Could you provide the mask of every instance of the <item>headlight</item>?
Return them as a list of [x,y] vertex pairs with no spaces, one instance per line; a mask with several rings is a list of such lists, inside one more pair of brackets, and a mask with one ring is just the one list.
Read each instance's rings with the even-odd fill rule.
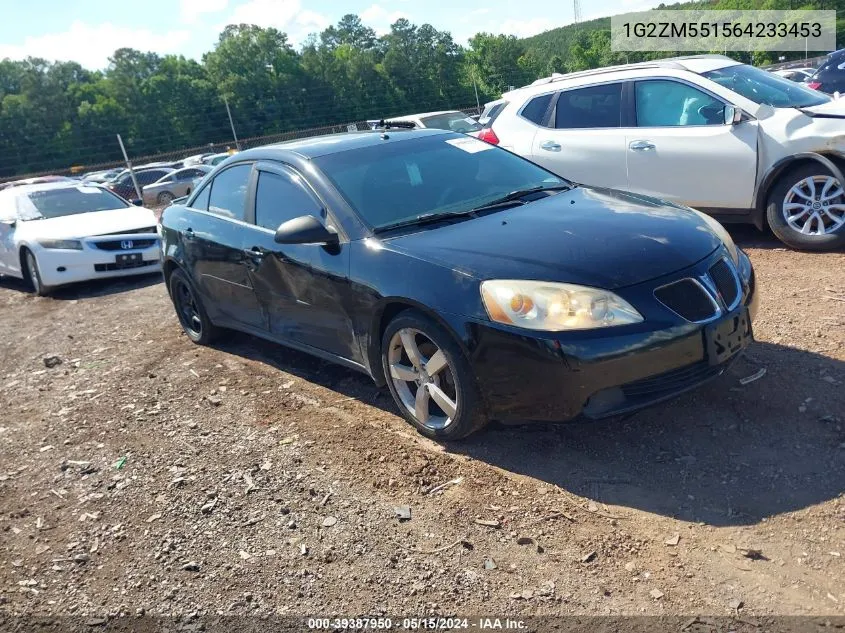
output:
[[709,227],[720,239],[724,244],[731,256],[734,265],[738,265],[739,261],[738,250],[732,238],[725,228],[715,219],[703,213],[696,211],[701,218],[707,223]]
[[599,289],[569,284],[520,280],[489,280],[481,283],[481,294],[487,313],[492,321],[535,330],[557,331],[589,329],[630,324],[643,321],[643,317],[627,302],[613,293]]
[[81,250],[82,250],[82,242],[79,240],[56,240],[44,239],[37,242],[43,247],[49,249]]

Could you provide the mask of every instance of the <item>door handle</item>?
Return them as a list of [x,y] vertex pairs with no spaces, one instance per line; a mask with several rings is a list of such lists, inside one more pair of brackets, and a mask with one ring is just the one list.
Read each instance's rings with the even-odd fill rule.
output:
[[637,151],[649,151],[655,149],[656,146],[652,143],[648,141],[644,140],[638,140],[632,141],[629,145],[629,149]]
[[549,151],[560,151],[561,145],[553,140],[548,140],[541,143],[540,148]]
[[190,240],[194,239],[195,238],[195,234],[192,228],[187,228],[185,231],[185,237]]
[[259,261],[264,258],[267,253],[267,251],[259,247],[255,246],[250,249],[244,251],[251,258],[255,260]]

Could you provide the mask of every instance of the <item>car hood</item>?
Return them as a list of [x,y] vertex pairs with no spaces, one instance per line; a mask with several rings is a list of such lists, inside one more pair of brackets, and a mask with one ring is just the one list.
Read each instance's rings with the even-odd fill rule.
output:
[[35,238],[68,239],[118,233],[156,226],[156,218],[152,211],[138,207],[129,207],[120,209],[92,212],[54,218],[20,222],[15,234],[20,238]]
[[801,108],[802,111],[811,115],[835,116],[845,118],[845,99],[831,99],[833,100],[818,105]]
[[385,245],[408,255],[444,265],[481,279],[528,279],[566,282],[612,289],[635,284],[668,274],[695,264],[722,245],[701,214],[690,209],[673,206],[654,198],[607,189],[594,189],[578,187],[519,207],[452,224],[386,239]]

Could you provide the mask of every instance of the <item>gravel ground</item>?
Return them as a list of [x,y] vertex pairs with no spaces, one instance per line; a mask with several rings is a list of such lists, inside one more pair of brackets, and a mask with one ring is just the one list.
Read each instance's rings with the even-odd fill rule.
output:
[[[142,614],[478,614],[845,614],[845,280],[845,254],[792,253],[750,229],[734,232],[756,266],[762,306],[755,328],[757,341],[727,375],[675,401],[620,420],[559,425],[492,426],[466,442],[444,447],[416,435],[397,415],[388,394],[358,374],[241,334],[214,348],[194,347],[182,333],[158,276],[64,288],[51,298],[32,297],[14,280],[0,283],[0,613],[103,617]],[[744,386],[738,381],[763,369],[765,376]],[[396,508],[410,508],[410,520],[400,520]]]

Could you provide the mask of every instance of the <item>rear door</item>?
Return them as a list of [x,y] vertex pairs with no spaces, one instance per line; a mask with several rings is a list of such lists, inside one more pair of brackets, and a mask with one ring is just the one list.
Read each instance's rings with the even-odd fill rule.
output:
[[342,303],[348,281],[349,245],[343,239],[339,245],[331,247],[315,244],[277,244],[274,240],[276,229],[288,220],[305,215],[313,215],[328,225],[339,226],[328,214],[323,204],[302,176],[291,168],[275,163],[259,163],[254,201],[254,226],[245,235],[244,249],[249,259],[249,274],[256,292],[268,316],[270,332],[279,338],[306,345],[357,362],[363,361],[356,344],[351,321]]
[[669,78],[635,81],[633,103],[637,127],[628,129],[625,139],[628,162],[629,190],[696,207],[746,210],[751,207],[757,170],[757,121],[749,120],[733,125],[724,123],[725,100],[687,83]]
[[249,262],[243,248],[246,233],[253,228],[245,222],[248,195],[253,179],[253,163],[239,163],[222,171],[199,192],[191,207],[196,212],[186,215],[186,225],[179,228],[185,251],[185,258],[196,286],[205,299],[203,303],[213,321],[244,325],[247,329],[267,330],[267,321],[252,285],[247,266]]
[[624,82],[611,82],[602,84],[567,89],[554,94],[535,97],[524,106],[518,116],[539,122],[531,147],[531,160],[566,178],[584,185],[625,189],[628,183],[624,132],[622,128]]

